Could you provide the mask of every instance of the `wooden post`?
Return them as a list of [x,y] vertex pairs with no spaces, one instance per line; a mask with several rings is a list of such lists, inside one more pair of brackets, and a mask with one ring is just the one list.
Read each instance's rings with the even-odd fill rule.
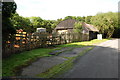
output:
[[22,32],[18,33],[20,34],[20,38],[19,49],[20,53],[22,50],[22,37],[23,39],[22,34],[23,36]]
[[62,44],[61,41],[61,33],[59,37],[60,41],[60,44]]
[[31,44],[32,40],[31,42],[32,34],[29,34],[29,50],[33,49],[32,48]]
[[15,53],[15,48],[14,47],[16,38],[15,40],[15,33],[12,37],[11,43],[12,41],[11,45],[12,43],[12,53]]

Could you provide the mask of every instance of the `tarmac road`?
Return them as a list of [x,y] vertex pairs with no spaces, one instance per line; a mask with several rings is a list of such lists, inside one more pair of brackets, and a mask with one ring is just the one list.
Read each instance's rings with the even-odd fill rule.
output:
[[76,60],[76,61],[72,69],[64,74],[60,76],[63,78],[118,78],[118,54],[119,54],[118,51],[118,39],[111,39],[113,40],[109,40],[98,45],[92,50],[88,52],[83,56]]

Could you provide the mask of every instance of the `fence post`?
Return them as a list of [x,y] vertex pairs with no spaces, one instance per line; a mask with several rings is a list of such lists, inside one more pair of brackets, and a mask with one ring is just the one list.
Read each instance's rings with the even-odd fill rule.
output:
[[28,46],[29,48],[28,43],[28,36],[26,32],[25,42],[26,40],[25,44],[26,42],[25,46],[25,50],[28,50]]
[[20,32],[20,38],[19,49],[20,53],[22,50],[22,32]]
[[12,37],[11,44],[12,49],[11,47],[12,50],[12,53],[15,53],[15,47],[14,49],[15,41],[15,33]]
[[32,34],[29,34],[29,50],[33,49],[32,48],[31,43],[32,43],[31,38],[32,38]]

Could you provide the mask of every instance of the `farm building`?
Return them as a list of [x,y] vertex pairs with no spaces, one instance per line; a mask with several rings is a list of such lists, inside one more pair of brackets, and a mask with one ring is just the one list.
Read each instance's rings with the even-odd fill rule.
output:
[[83,31],[82,33],[86,33],[89,34],[89,40],[96,39],[97,39],[97,35],[99,32],[99,30],[95,27],[92,25],[88,24],[84,22],[82,23]]
[[73,32],[74,24],[79,21],[72,19],[68,19],[63,21],[62,21],[58,24],[54,30],[54,32],[62,33],[65,32]]
[[[56,32],[60,34],[64,32],[73,32],[74,26],[74,25],[76,22],[80,22],[79,21],[72,19],[66,19],[68,20],[61,21],[56,27],[53,31],[54,32]],[[82,24],[83,31],[81,32],[84,34],[89,34],[89,40],[96,39],[97,37],[97,35],[99,31],[97,28],[92,25],[88,24],[84,22],[80,24]]]
[[36,32],[46,32],[46,28],[37,28]]

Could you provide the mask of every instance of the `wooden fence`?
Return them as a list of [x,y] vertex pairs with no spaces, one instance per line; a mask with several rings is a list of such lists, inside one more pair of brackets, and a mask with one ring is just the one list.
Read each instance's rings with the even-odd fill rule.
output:
[[74,42],[82,41],[86,41],[89,40],[89,36],[88,34],[76,33],[68,33],[56,34],[40,33],[32,33],[20,32],[22,33],[18,33],[9,38],[9,41],[7,41],[4,49],[3,50],[3,57],[6,57],[12,55],[10,54],[19,53],[23,51],[30,50],[31,50],[35,48],[46,47],[54,45],[63,44]]

